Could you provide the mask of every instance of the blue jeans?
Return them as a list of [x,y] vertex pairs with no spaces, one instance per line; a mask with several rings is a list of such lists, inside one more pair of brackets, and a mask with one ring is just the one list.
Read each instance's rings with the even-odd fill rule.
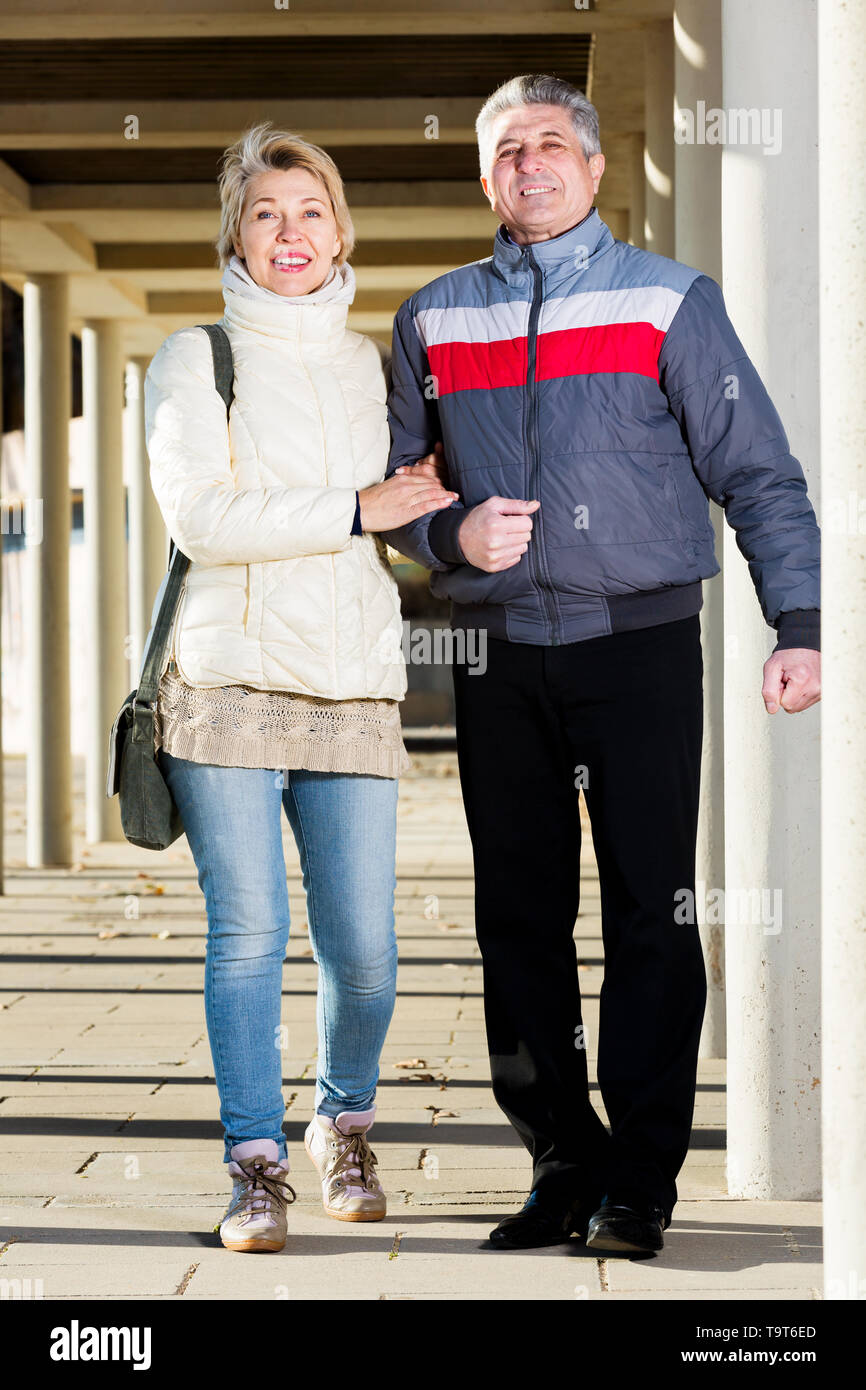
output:
[[206,904],[208,923],[204,989],[206,1019],[225,1136],[225,1163],[233,1145],[252,1139],[272,1138],[286,1158],[280,1039],[282,969],[289,933],[289,901],[281,832],[281,810],[284,806],[298,847],[306,895],[311,946],[319,969],[317,1004],[318,1052],[315,1110],[333,1116],[344,1110],[366,1110],[375,1100],[379,1058],[395,1003],[397,956],[394,915],[397,779],[368,775],[223,767],[177,758],[160,748],[158,761],[182,818]]

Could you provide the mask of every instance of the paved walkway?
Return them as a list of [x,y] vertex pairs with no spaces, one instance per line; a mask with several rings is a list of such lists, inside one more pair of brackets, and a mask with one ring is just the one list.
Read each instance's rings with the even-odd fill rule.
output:
[[[603,1301],[668,1298],[809,1300],[821,1297],[819,1204],[747,1202],[725,1196],[725,1064],[714,1060],[701,1065],[693,1145],[680,1180],[681,1197],[661,1255],[647,1259],[594,1258],[583,1244],[523,1253],[491,1251],[484,1238],[497,1219],[523,1202],[530,1181],[527,1155],[491,1099],[483,1027],[479,955],[473,938],[471,862],[454,753],[416,754],[413,771],[401,780],[397,918],[400,941],[399,1000],[384,1054],[374,1143],[389,1198],[389,1215],[381,1225],[336,1224],[321,1211],[317,1177],[301,1146],[313,1096],[315,967],[311,958],[297,855],[286,824],[285,841],[293,921],[284,994],[286,1128],[298,1201],[289,1210],[290,1241],[282,1254],[254,1259],[224,1251],[212,1231],[228,1192],[202,1000],[205,915],[185,839],[160,855],[113,843],[84,845],[82,765],[76,763],[76,864],[72,872],[25,867],[23,757],[6,759],[7,894],[0,902],[3,953],[0,1002],[0,1291],[30,1288],[47,1299],[112,1298],[586,1299]],[[586,825],[583,900],[577,935],[592,1070],[601,969],[598,882]]]

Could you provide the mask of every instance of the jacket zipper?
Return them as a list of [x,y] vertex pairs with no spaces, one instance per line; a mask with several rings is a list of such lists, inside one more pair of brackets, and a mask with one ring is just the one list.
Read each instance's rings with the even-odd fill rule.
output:
[[[528,394],[528,439],[530,459],[529,500],[537,493],[540,469],[538,434],[538,396],[536,379],[537,329],[543,297],[543,278],[541,268],[532,256],[530,248],[526,246],[523,252],[524,259],[532,270],[534,282],[528,329],[528,364],[526,385]],[[552,645],[560,645],[559,624],[554,597],[542,541],[541,508],[533,516],[533,534],[529,548],[530,568],[542,598],[550,627]]]

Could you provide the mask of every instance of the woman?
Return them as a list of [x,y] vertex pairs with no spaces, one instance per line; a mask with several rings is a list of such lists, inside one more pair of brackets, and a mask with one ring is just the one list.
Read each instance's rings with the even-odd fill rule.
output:
[[149,366],[145,384],[146,426],[153,489],[170,534],[190,563],[157,703],[157,755],[185,826],[208,911],[205,1006],[233,1192],[219,1231],[229,1250],[280,1250],[286,1242],[286,1203],[293,1199],[282,1122],[280,1027],[281,975],[289,928],[289,905],[281,833],[281,809],[289,819],[301,859],[312,949],[319,967],[317,1086],[305,1146],[321,1177],[325,1212],[340,1220],[381,1220],[387,1207],[367,1137],[373,1121],[379,1057],[395,1001],[394,862],[398,776],[408,765],[397,708],[406,688],[399,599],[379,533],[452,503],[432,457],[383,481],[389,448],[382,356],[375,343],[345,326],[356,283],[348,260],[355,239],[338,169],[322,149],[264,123],[249,130],[224,156],[220,180],[224,319],[234,361],[234,397],[229,418],[215,387],[209,337],[198,327],[168,337]]

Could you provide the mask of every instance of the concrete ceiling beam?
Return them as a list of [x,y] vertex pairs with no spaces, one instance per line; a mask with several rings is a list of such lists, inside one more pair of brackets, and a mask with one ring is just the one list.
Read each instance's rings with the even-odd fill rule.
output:
[[18,0],[2,0],[0,7],[0,38],[20,41],[45,39],[47,30],[53,40],[150,38],[156,30],[166,40],[190,38],[298,36],[371,36],[410,35],[559,34],[615,31],[671,17],[673,0],[604,0],[593,10],[559,7],[549,3],[534,9],[522,0],[474,0],[471,9],[455,3],[431,6],[427,0],[403,0],[391,5],[373,0],[336,0],[293,0],[289,9],[243,10],[235,0],[189,9],[172,5],[170,0],[146,0],[123,11],[109,4],[74,4],[64,0],[30,0],[25,10]]

